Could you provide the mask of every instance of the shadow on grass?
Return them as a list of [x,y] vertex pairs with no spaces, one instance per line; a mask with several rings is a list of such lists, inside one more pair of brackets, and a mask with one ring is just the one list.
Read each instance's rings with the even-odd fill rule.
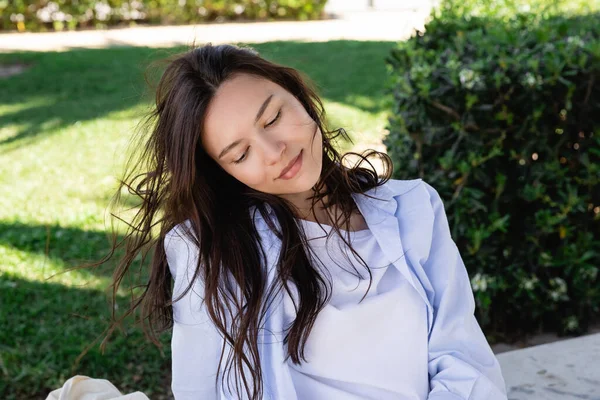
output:
[[[100,119],[113,112],[124,110],[151,101],[143,79],[144,70],[152,60],[163,58],[170,54],[185,51],[185,47],[165,49],[115,47],[104,49],[80,49],[64,52],[53,52],[39,53],[28,52],[0,54],[0,64],[22,63],[32,65],[24,73],[3,80],[3,88],[0,92],[0,106],[13,106],[14,110],[0,114],[0,126],[17,125],[16,133],[0,139],[1,152],[6,152],[40,139],[49,134],[78,122]],[[380,112],[386,107],[384,85],[386,73],[384,60],[395,42],[332,41],[328,42],[308,42],[278,41],[251,45],[265,58],[299,69],[316,82],[322,97],[370,112]]]
[[[2,362],[2,378],[0,382],[0,399],[24,399],[45,398],[50,391],[62,386],[65,380],[74,375],[86,375],[91,377],[108,379],[124,393],[143,391],[151,398],[169,399],[170,370],[169,331],[161,336],[164,354],[145,339],[140,329],[131,325],[124,327],[123,333],[116,333],[109,342],[103,355],[98,347],[109,318],[109,306],[103,291],[69,287],[54,283],[32,282],[4,274],[0,274],[0,334],[0,355]],[[76,360],[83,350],[101,337],[77,365]]]
[[46,53],[17,53],[0,55],[0,63],[22,62],[33,66],[22,74],[7,79],[5,87],[0,95],[0,105],[23,105],[12,112],[6,112],[0,116],[0,126],[11,124],[21,125],[16,134],[3,138],[0,144],[5,151],[12,149],[17,145],[24,145],[51,132],[76,123],[101,118],[112,112],[130,108],[143,101],[143,67],[157,50],[144,49],[110,48],[98,50],[75,50],[66,52]]
[[[108,232],[88,231],[70,227],[63,227],[55,225],[31,225],[19,223],[12,223],[0,222],[0,244],[8,248],[14,248],[24,252],[45,256],[60,263],[64,263],[64,270],[69,269],[84,263],[97,262],[109,253],[112,238]],[[123,254],[123,249],[118,249],[109,261],[95,268],[87,268],[84,270],[98,277],[111,278],[117,262]],[[151,254],[149,253],[144,264],[149,266]],[[132,268],[137,271],[140,262],[136,261]],[[49,272],[45,278],[49,278],[49,282],[53,281]],[[117,236],[117,242],[123,240],[123,236]]]

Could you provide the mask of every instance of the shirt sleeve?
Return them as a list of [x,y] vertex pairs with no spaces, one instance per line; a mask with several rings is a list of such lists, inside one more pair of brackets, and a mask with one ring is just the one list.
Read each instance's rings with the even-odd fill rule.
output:
[[487,341],[474,315],[475,305],[474,298],[468,274],[457,247],[451,235],[443,203],[437,191],[430,185],[424,182],[429,195],[434,216],[432,241],[429,255],[423,267],[433,288],[433,321],[429,336],[428,369],[430,380],[430,392],[427,400],[507,400],[506,388],[500,366]]
[[[192,287],[185,296],[173,304],[173,316],[174,322],[171,342],[172,358],[172,382],[171,387],[175,400],[219,400],[216,382],[216,377],[223,341],[218,331],[210,319],[203,302],[204,285],[197,278]],[[174,280],[173,298],[174,300],[189,286],[196,266],[199,252],[197,247],[178,232],[178,226],[165,235],[164,246],[168,264]]]

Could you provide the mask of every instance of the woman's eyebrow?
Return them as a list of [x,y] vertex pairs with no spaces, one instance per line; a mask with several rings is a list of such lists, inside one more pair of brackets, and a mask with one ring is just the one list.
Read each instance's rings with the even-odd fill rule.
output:
[[[255,118],[255,124],[256,124],[263,114],[270,102],[273,96],[273,94],[272,94],[268,96],[268,97],[263,103],[259,109]],[[220,159],[228,152],[236,146],[243,140],[239,139],[238,139],[224,148],[221,152],[218,157]]]
[[222,150],[218,157],[220,159],[228,152],[236,146],[241,143],[242,139],[239,139],[230,144]]
[[273,96],[273,94],[271,94],[263,103],[259,109],[255,119],[255,123],[258,122],[258,121],[264,112],[267,107]]

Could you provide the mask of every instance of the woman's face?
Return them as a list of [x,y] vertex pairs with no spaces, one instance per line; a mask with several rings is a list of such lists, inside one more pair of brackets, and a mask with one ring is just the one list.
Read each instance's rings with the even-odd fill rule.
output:
[[219,87],[208,108],[202,133],[202,144],[209,155],[229,174],[249,187],[261,192],[276,195],[296,194],[310,191],[320,177],[322,166],[322,138],[320,130],[299,101],[282,87],[266,79],[246,74],[239,74],[226,81]]

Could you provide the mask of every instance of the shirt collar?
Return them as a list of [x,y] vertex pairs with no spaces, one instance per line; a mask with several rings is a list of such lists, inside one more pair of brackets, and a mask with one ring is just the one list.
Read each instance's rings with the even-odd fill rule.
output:
[[[395,215],[398,205],[394,198],[409,191],[418,185],[421,181],[421,178],[409,180],[397,180],[391,179],[382,185],[373,188],[364,193],[353,193],[352,196],[361,211],[367,210],[371,207],[378,209],[391,216]],[[267,225],[259,211],[254,206],[249,210],[254,217],[257,229],[262,230],[268,229]],[[265,207],[269,216],[273,216],[274,212],[268,204]]]

